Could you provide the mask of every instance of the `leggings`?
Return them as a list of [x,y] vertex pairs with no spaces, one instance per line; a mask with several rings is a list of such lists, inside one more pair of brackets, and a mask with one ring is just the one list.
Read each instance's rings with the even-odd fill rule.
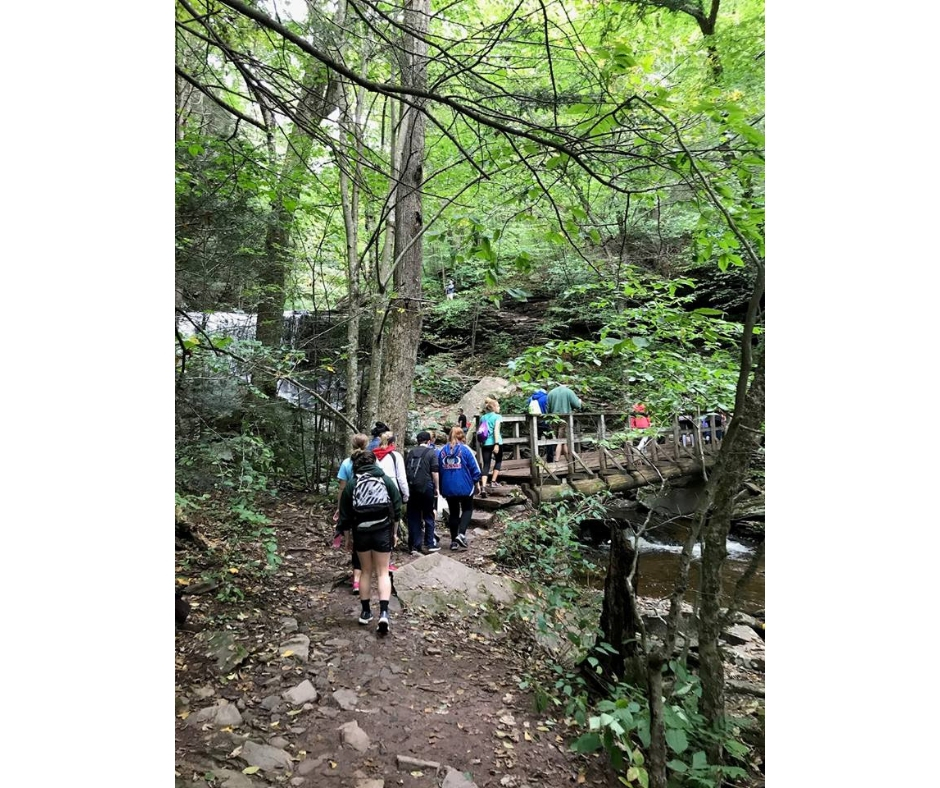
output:
[[455,497],[447,496],[446,499],[448,503],[449,512],[448,523],[451,539],[455,540],[458,534],[466,534],[474,510],[472,495]]

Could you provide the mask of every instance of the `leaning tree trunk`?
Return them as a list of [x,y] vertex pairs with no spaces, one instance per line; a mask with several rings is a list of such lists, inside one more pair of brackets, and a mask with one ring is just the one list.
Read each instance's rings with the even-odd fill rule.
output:
[[[405,108],[402,127],[403,149],[396,213],[395,260],[394,283],[395,297],[389,305],[388,326],[383,339],[382,383],[379,391],[378,412],[387,416],[387,422],[397,436],[400,445],[404,444],[408,408],[410,403],[422,320],[421,308],[422,286],[422,188],[426,120],[419,100],[412,99],[413,106]],[[403,41],[406,59],[401,82],[408,87],[425,90],[427,79],[427,45],[425,41],[430,10],[428,0],[406,0],[404,18],[406,33]]]
[[[701,583],[697,629],[699,641],[700,675],[703,690],[701,712],[716,730],[724,724],[724,679],[723,664],[718,642],[721,632],[721,600],[722,588],[721,573],[727,553],[726,546],[736,492],[745,478],[752,454],[759,443],[764,416],[765,374],[763,359],[763,340],[755,353],[755,372],[743,401],[743,408],[736,409],[723,440],[718,460],[708,484],[709,507],[702,533]],[[711,754],[714,763],[721,757],[717,744]]]

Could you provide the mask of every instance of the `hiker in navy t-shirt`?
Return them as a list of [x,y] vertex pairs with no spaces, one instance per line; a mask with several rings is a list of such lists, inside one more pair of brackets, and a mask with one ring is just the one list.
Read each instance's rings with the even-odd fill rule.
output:
[[410,489],[410,496],[407,502],[408,538],[410,554],[416,555],[418,550],[426,554],[439,551],[435,534],[435,522],[437,497],[440,493],[439,464],[437,453],[431,434],[427,431],[420,431],[417,436],[418,445],[409,452],[405,460],[405,467]]

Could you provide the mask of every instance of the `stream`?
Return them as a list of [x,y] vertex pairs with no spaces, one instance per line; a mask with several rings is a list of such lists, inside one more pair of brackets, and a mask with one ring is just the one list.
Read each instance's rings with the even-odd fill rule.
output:
[[[640,596],[667,599],[671,594],[677,572],[682,545],[674,542],[655,542],[640,538],[638,544],[640,554],[638,570],[638,592]],[[723,590],[723,606],[729,603],[738,579],[744,574],[756,548],[729,537],[727,544],[727,557],[722,572]],[[757,570],[743,588],[739,598],[738,609],[749,614],[765,608],[764,593],[765,569],[763,556],[758,563]],[[696,544],[693,549],[693,556],[690,568],[690,586],[684,598],[687,603],[694,604],[699,585],[701,545]],[[606,566],[608,550],[603,548],[587,548],[588,552],[594,554],[595,563]],[[604,573],[589,579],[591,586],[603,589]]]

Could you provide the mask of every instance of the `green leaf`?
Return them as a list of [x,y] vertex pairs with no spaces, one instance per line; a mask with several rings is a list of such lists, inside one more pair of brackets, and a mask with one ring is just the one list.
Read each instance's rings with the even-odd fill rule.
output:
[[674,771],[681,773],[684,773],[688,771],[688,765],[682,761],[674,759],[667,762],[666,766]]
[[692,761],[692,770],[700,770],[707,767],[707,757],[704,751],[698,751],[693,754]]
[[589,753],[597,751],[601,748],[601,740],[597,733],[590,732],[583,735],[572,743],[570,749],[575,752],[582,753]]
[[688,749],[688,741],[684,730],[677,728],[668,728],[665,733],[666,744],[678,755]]

